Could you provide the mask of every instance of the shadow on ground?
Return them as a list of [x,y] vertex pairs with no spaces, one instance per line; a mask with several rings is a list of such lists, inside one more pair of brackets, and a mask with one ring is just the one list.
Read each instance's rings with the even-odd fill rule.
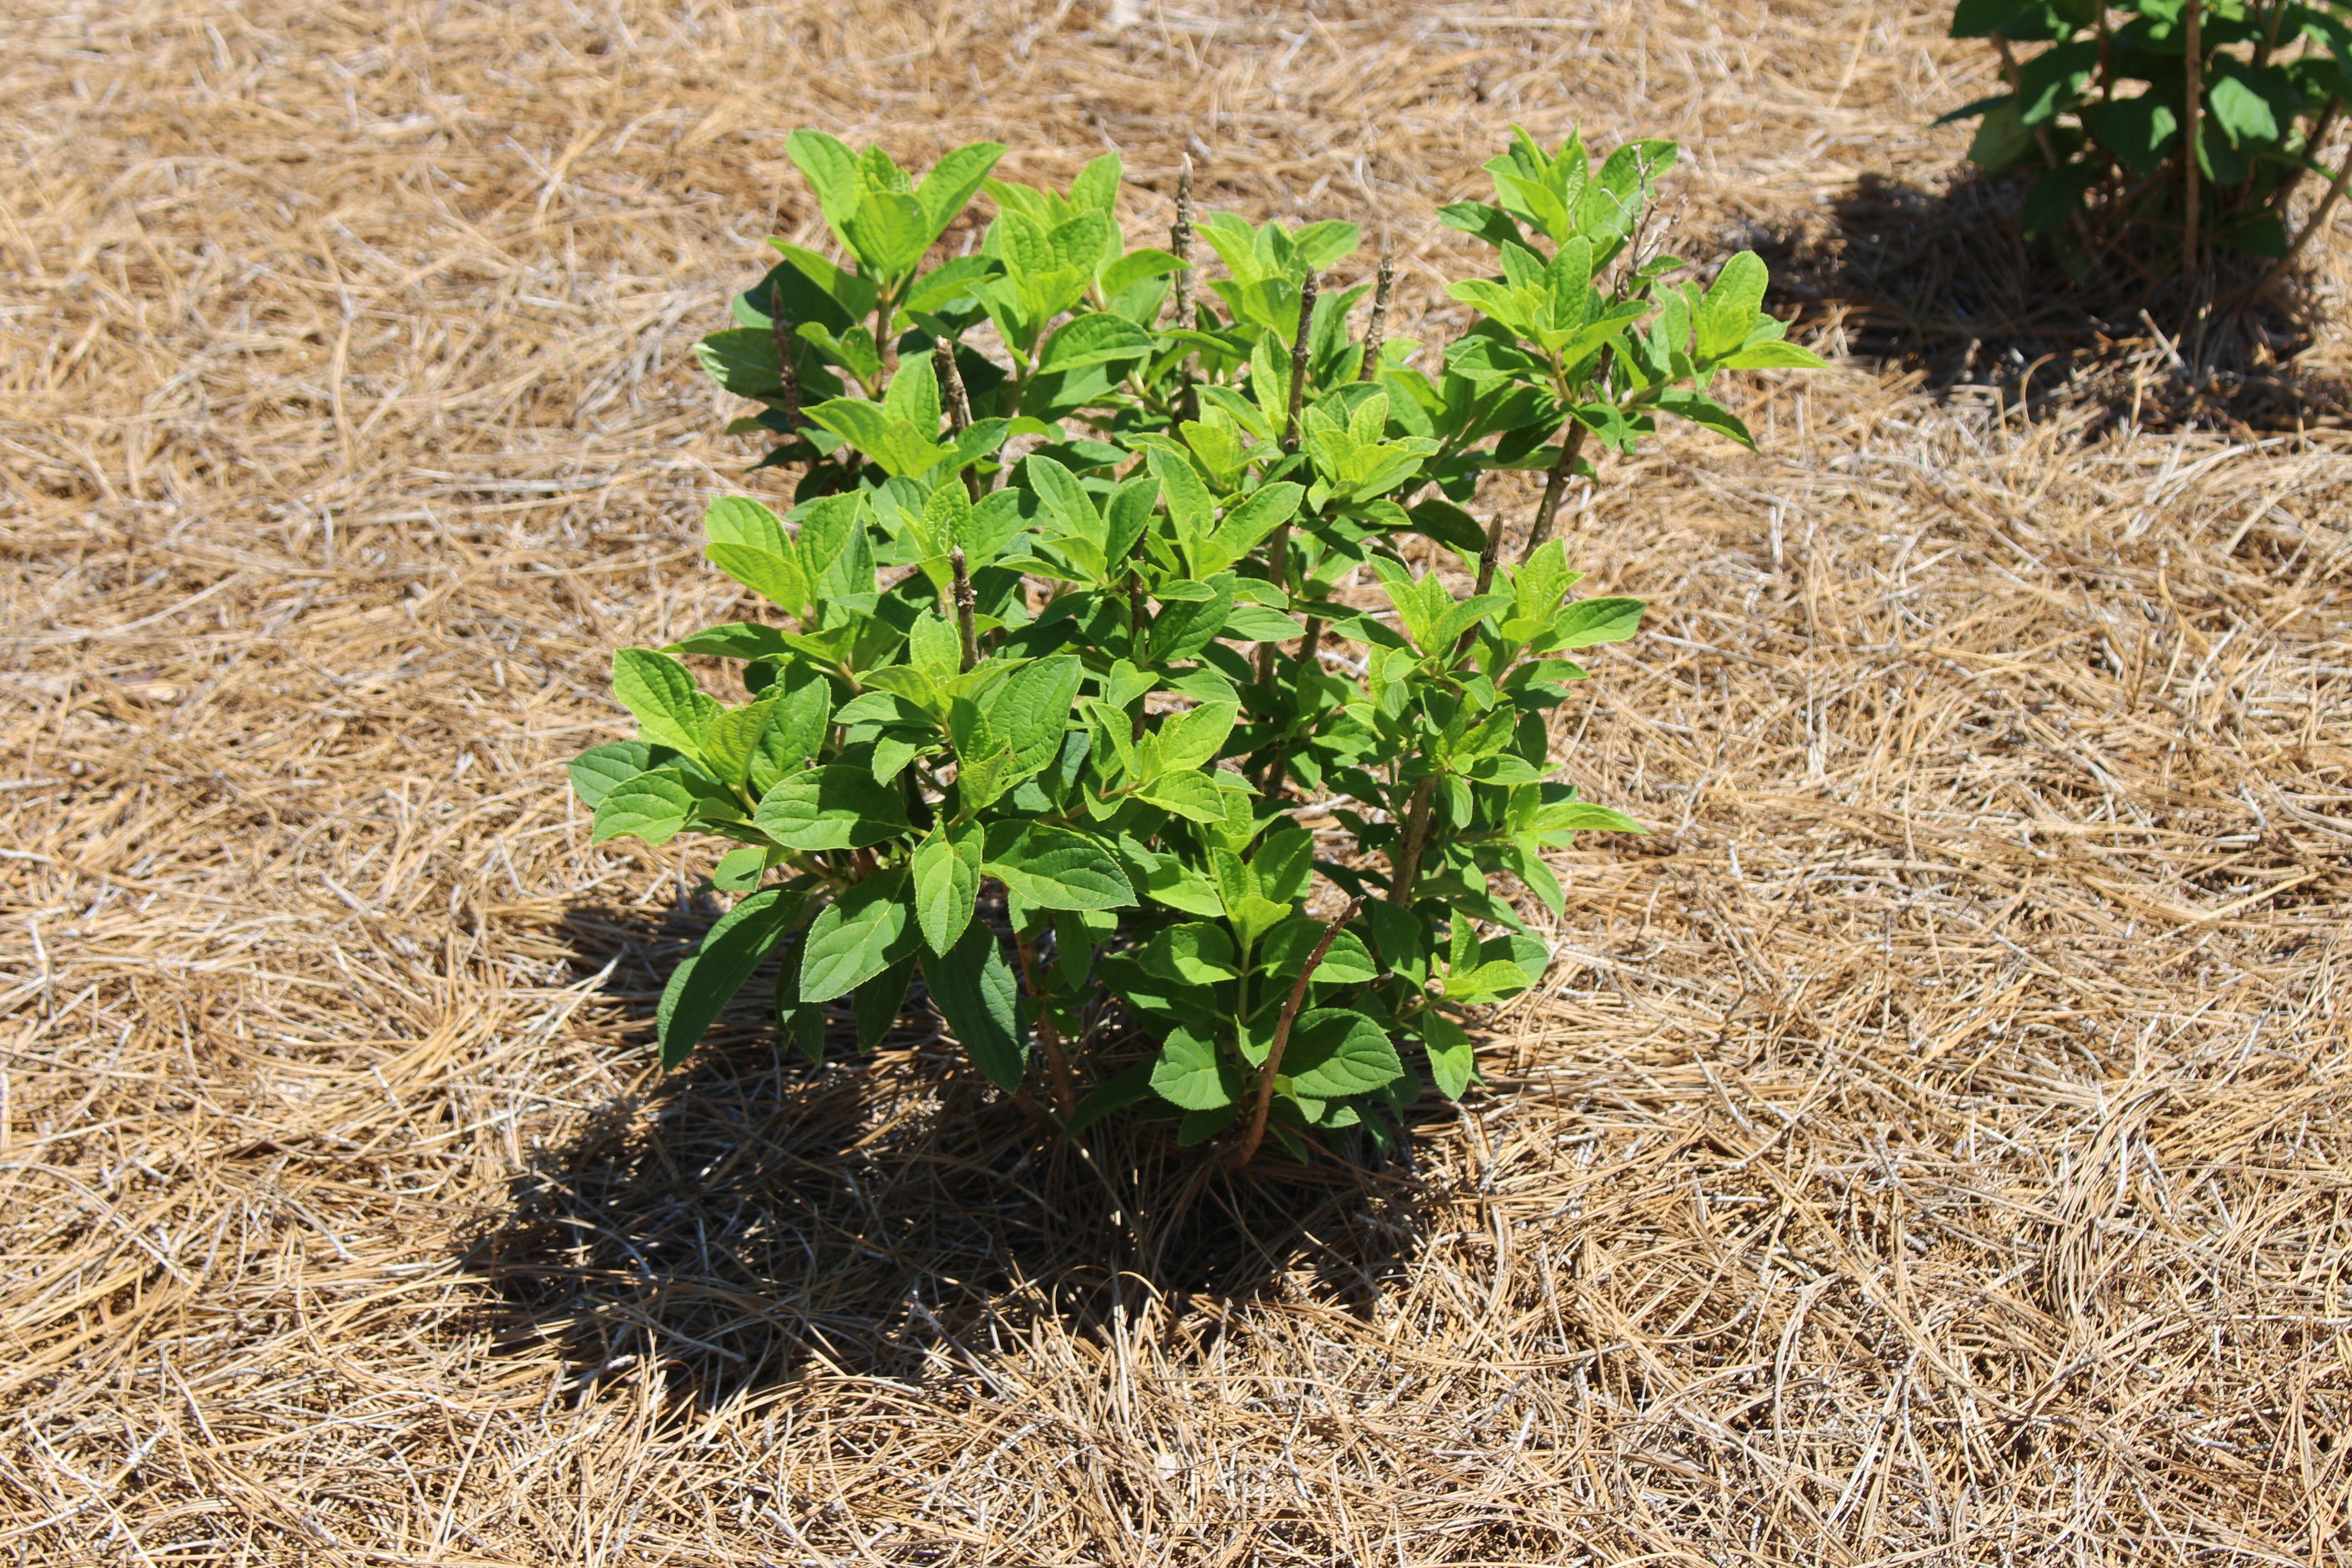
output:
[[[608,1105],[570,1142],[542,1153],[513,1184],[510,1209],[469,1240],[463,1265],[495,1288],[490,1331],[512,1346],[558,1340],[583,1383],[631,1374],[656,1363],[673,1396],[714,1403],[810,1365],[916,1382],[947,1366],[967,1375],[1042,1314],[1087,1331],[1132,1318],[1150,1300],[1248,1299],[1278,1280],[1344,1310],[1360,1310],[1419,1244],[1417,1184],[1408,1163],[1380,1164],[1370,1146],[1342,1151],[1361,1165],[1299,1166],[1265,1155],[1244,1177],[1211,1173],[1200,1151],[1177,1149],[1163,1130],[1114,1117],[1088,1131],[1082,1151],[1045,1131],[972,1074],[919,992],[878,1049],[861,1054],[846,1008],[833,1019],[822,1063],[792,1049],[754,1004],[771,984],[763,973],[688,1062],[643,1098]],[[587,973],[612,967],[611,991],[651,1036],[651,975],[696,937],[710,915],[581,908],[564,927]]]
[[1868,174],[1821,212],[1786,224],[1755,224],[1740,237],[1771,265],[1777,310],[1803,322],[1842,325],[1850,353],[1922,375],[1928,389],[1990,388],[2004,407],[2097,406],[2100,425],[2132,422],[2147,428],[2223,426],[2282,428],[2345,422],[2352,413],[2352,390],[2340,378],[2298,366],[2315,337],[2320,308],[2308,276],[2295,269],[2266,281],[2271,264],[2261,258],[2221,257],[2210,282],[2192,291],[2175,276],[2151,276],[2119,247],[2102,255],[2024,238],[2020,223],[2021,184],[1967,174],[1938,190]]

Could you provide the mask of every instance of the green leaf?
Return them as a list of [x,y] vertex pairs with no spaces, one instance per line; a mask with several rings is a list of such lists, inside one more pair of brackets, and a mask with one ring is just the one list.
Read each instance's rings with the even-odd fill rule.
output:
[[774,703],[763,700],[738,708],[723,709],[712,716],[705,729],[704,763],[720,783],[738,787],[747,782],[750,763],[755,749],[771,721]]
[[2179,132],[2179,118],[2173,107],[2150,91],[2136,96],[2083,105],[2080,113],[2084,127],[2136,175],[2145,177],[2155,173],[2174,150]]
[[2234,73],[2223,73],[2211,82],[2206,96],[2206,110],[2233,145],[2274,141],[2280,134],[2279,121],[2270,102],[2251,85]]
[[944,824],[934,827],[915,850],[911,863],[917,913],[925,939],[933,952],[943,955],[951,952],[971,920],[981,878],[982,832],[975,824],[951,827]]
[[1214,824],[1223,822],[1227,815],[1223,791],[1200,772],[1168,772],[1147,782],[1134,792],[1140,799],[1175,815],[1198,823]]
[[1002,143],[982,142],[962,146],[946,154],[923,178],[915,193],[925,216],[931,240],[935,240],[960,215],[1006,150]]
[[1781,368],[1799,369],[1823,369],[1829,363],[1814,352],[1796,344],[1775,341],[1757,343],[1740,350],[1721,362],[1721,368],[1737,370]]
[[903,897],[904,876],[886,871],[852,887],[825,907],[810,928],[802,949],[799,994],[803,1002],[824,1002],[847,994],[911,952],[917,939],[913,915]]
[[1138,959],[1148,972],[1186,985],[1201,986],[1236,977],[1235,956],[1231,938],[1222,928],[1208,922],[1185,922],[1159,931],[1137,950]]
[[719,705],[699,690],[692,674],[676,659],[645,647],[624,647],[613,655],[613,681],[616,696],[637,720],[646,738],[698,759],[704,728]]
[[1289,903],[1305,894],[1311,877],[1313,847],[1312,836],[1294,823],[1285,821],[1269,829],[1247,866],[1258,893],[1277,903]]
[[1384,1029],[1375,1020],[1350,1008],[1323,1008],[1303,1013],[1297,1020],[1281,1065],[1296,1095],[1317,1100],[1338,1099],[1378,1089],[1402,1075],[1402,1065]]
[[801,128],[787,138],[786,153],[815,189],[823,214],[836,228],[854,208],[859,193],[856,154],[836,138],[821,132]]
[[870,1050],[879,1047],[903,1013],[914,968],[914,960],[911,956],[896,961],[889,968],[856,987],[851,1000],[860,1048]]
[[1542,808],[1534,819],[1534,828],[1547,837],[1580,831],[1610,831],[1641,833],[1646,831],[1638,822],[1615,810],[1591,803],[1572,801]]
[[1025,1069],[1027,1030],[1022,1018],[1017,978],[1003,956],[996,936],[984,922],[970,923],[951,952],[943,956],[926,952],[919,957],[926,985],[934,1005],[976,1068],[993,1086],[1009,1094],[1018,1092]]
[[1242,1094],[1237,1068],[1221,1061],[1214,1042],[1202,1039],[1180,1027],[1167,1037],[1150,1077],[1151,1088],[1162,1098],[1189,1110],[1210,1110],[1232,1105]]
[[923,205],[914,195],[887,191],[869,191],[859,197],[856,206],[839,226],[849,247],[880,277],[896,279],[915,271],[935,237]]
[[1468,1033],[1452,1020],[1432,1010],[1419,1020],[1433,1078],[1446,1099],[1458,1100],[1475,1074],[1475,1052]]
[[1021,766],[1031,773],[1047,765],[1058,751],[1072,714],[1085,667],[1076,656],[1062,655],[1032,661],[1011,673],[995,689],[984,710],[989,732],[1011,747]]
[[1114,313],[1104,312],[1077,316],[1067,322],[1046,342],[1038,362],[1041,373],[1064,372],[1084,366],[1139,359],[1152,353],[1155,339],[1148,330]]
[[1104,910],[1133,907],[1133,889],[1110,852],[1092,839],[1069,829],[1046,825],[998,822],[988,826],[983,872],[1000,879],[1012,892],[1032,907],[1054,910]]
[[1213,762],[1221,752],[1237,720],[1239,704],[1232,702],[1204,702],[1161,722],[1156,731],[1148,731],[1139,749],[1139,764],[1151,773],[1200,770]]
[[754,825],[784,848],[812,851],[867,847],[910,830],[899,791],[877,787],[867,769],[847,763],[835,763],[781,778],[761,798],[752,818]]
[[1576,601],[1561,610],[1552,622],[1549,647],[1554,649],[1576,648],[1626,640],[1636,635],[1646,605],[1644,601],[1618,597],[1600,597]]
[[749,761],[747,781],[755,795],[763,796],[782,778],[800,770],[819,752],[829,726],[832,691],[829,680],[818,671],[794,668],[768,689],[771,710],[769,721],[758,737]]
[[1721,405],[1704,395],[1687,391],[1671,391],[1659,395],[1658,407],[1732,438],[1743,446],[1753,448],[1755,443],[1746,426]]
[[1702,360],[1716,362],[1738,351],[1747,341],[1769,281],[1769,268],[1753,251],[1741,251],[1727,262],[1699,303],[1696,315],[1696,352]]
[[1234,605],[1227,615],[1219,633],[1221,637],[1241,642],[1264,643],[1286,642],[1304,637],[1306,628],[1302,623],[1272,608],[1255,604],[1241,603]]
[[698,632],[659,651],[672,655],[687,654],[748,660],[785,658],[793,651],[784,633],[773,627],[752,623],[728,623]]
[[1105,299],[1114,300],[1135,285],[1177,271],[1184,265],[1174,256],[1166,250],[1146,247],[1129,252],[1108,264],[1099,275],[1098,283]]
[[[1254,957],[1256,969],[1285,978],[1295,977],[1323,937],[1326,923],[1309,917],[1295,917],[1281,923],[1265,935]],[[1311,983],[1329,984],[1368,984],[1377,977],[1378,968],[1360,939],[1345,929],[1336,934],[1321,963],[1315,969]]]
[[802,894],[778,888],[757,891],[738,901],[709,931],[696,951],[671,973],[656,1009],[656,1032],[663,1068],[673,1068],[689,1053],[719,1015],[787,932],[802,901]]
[[656,847],[667,843],[691,818],[698,799],[672,770],[653,770],[637,774],[612,787],[596,806],[592,830],[592,843],[602,843],[617,837],[635,836]]
[[1209,1110],[1187,1111],[1179,1123],[1177,1142],[1180,1146],[1190,1147],[1207,1141],[1231,1126],[1237,1118],[1239,1108],[1237,1103]]
[[757,889],[766,868],[767,849],[758,846],[744,846],[722,855],[709,875],[710,885],[718,890],[733,893],[748,892]]
[[649,742],[638,740],[611,742],[584,752],[569,764],[568,773],[576,796],[592,810],[599,806],[616,786],[674,758],[677,753]]

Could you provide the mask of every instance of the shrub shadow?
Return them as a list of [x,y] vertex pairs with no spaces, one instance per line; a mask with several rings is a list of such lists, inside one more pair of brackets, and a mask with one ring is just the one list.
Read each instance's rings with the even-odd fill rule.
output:
[[1840,326],[1852,353],[1921,375],[1928,390],[1990,389],[2000,405],[2034,414],[2089,405],[2098,411],[2095,426],[2131,422],[2147,428],[2224,426],[2273,429],[2344,423],[2352,413],[2352,389],[2339,377],[2296,363],[2315,341],[2321,309],[2310,275],[2296,268],[2273,279],[2267,258],[2217,256],[2212,277],[2191,289],[2175,275],[2151,276],[2123,246],[2098,254],[2026,238],[2021,226],[2021,182],[1965,173],[1937,190],[1871,173],[1834,198],[1822,214],[1780,224],[1751,223],[1740,237],[1773,268],[1773,306],[1802,322]]
[[[512,1184],[508,1208],[467,1240],[462,1266],[493,1288],[487,1325],[499,1343],[541,1353],[551,1339],[582,1384],[656,1371],[669,1395],[708,1405],[771,1384],[810,1365],[907,1381],[984,1373],[992,1350],[1045,1316],[1081,1334],[1103,1331],[1159,1300],[1178,1319],[1193,1300],[1229,1301],[1279,1289],[1361,1311],[1420,1245],[1420,1188],[1407,1153],[1382,1168],[1370,1145],[1338,1150],[1346,1160],[1300,1168],[1270,1150],[1240,1176],[1212,1169],[1202,1151],[1175,1148],[1165,1129],[1111,1117],[1074,1144],[1040,1127],[972,1073],[919,991],[880,1047],[861,1054],[846,1008],[831,1020],[823,1063],[795,1053],[749,1000],[730,1010],[688,1061],[642,1096],[606,1106],[573,1138],[540,1154]],[[607,990],[650,1043],[655,976],[716,911],[669,915],[582,906],[563,926],[585,973],[609,969]],[[767,994],[764,973],[745,997]]]

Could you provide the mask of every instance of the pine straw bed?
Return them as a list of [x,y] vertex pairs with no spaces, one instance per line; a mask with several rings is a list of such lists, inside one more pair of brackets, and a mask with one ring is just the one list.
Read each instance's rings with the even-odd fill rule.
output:
[[1746,394],[1767,455],[1673,437],[1575,514],[1571,553],[1657,613],[1570,712],[1572,777],[1659,828],[1562,857],[1572,894],[1547,987],[1490,1019],[1489,1094],[1424,1118],[1407,1164],[1193,1190],[1163,1153],[1098,1141],[1093,1165],[1030,1148],[914,1015],[879,1058],[801,1066],[745,1013],[687,1073],[660,1080],[645,1048],[650,997],[699,921],[677,856],[589,847],[558,761],[617,729],[604,655],[720,616],[728,586],[698,565],[693,520],[747,458],[684,359],[771,227],[809,224],[780,142],[801,121],[887,136],[908,156],[992,133],[1021,176],[1058,179],[1107,142],[1127,151],[1144,231],[1188,142],[1216,200],[1256,213],[1379,216],[1430,306],[1435,203],[1469,192],[1507,118],[1696,140],[1683,218],[1691,246],[1801,226],[1867,174],[1933,191],[1961,143],[1918,122],[1982,88],[1927,5],[1597,5],[1517,24],[1495,7],[1141,5],[1122,31],[1093,0],[906,7],[23,1],[0,24],[0,112],[14,172],[0,206],[0,1551],[22,1563],[2345,1563],[2352,1397],[2346,913],[2352,794],[2346,599],[2352,455],[2333,433],[2147,435],[2061,397],[2030,421],[1872,361]]

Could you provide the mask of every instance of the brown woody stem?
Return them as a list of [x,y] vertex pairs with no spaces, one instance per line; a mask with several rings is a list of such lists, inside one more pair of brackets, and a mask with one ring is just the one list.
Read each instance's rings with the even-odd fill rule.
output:
[[780,381],[782,392],[782,410],[787,436],[797,436],[800,426],[801,390],[798,378],[796,326],[785,312],[779,290],[772,287],[769,300],[771,309],[772,338],[777,353]]
[[1311,268],[1301,281],[1298,321],[1292,349],[1286,416],[1281,445],[1286,454],[1297,451],[1299,442],[1299,429],[1311,345],[1311,326],[1318,292],[1318,280]]
[[1409,799],[1398,850],[1392,868],[1389,901],[1409,909],[1413,900],[1413,892],[1423,854],[1437,779],[1433,773],[1421,779]]
[[969,672],[979,661],[975,627],[976,598],[962,549],[959,546],[951,549],[950,556],[953,577],[953,596],[961,644],[961,668]]
[[[1197,325],[1194,300],[1195,274],[1192,264],[1195,233],[1192,196],[1192,167],[1188,154],[1181,162],[1177,185],[1175,218],[1171,230],[1171,250],[1180,262],[1173,287],[1173,326],[1189,331]],[[1177,411],[1181,419],[1197,418],[1197,396],[1192,381],[1192,354],[1188,350],[1180,362]]]
[[1379,261],[1374,294],[1363,342],[1359,380],[1370,383],[1376,379],[1391,297],[1395,272],[1392,256],[1384,250]]
[[[1560,456],[1547,476],[1546,488],[1520,559],[1523,563],[1551,534],[1569,480],[1572,478],[1589,427],[1572,416],[1563,432]],[[1489,529],[1486,543],[1482,552],[1475,594],[1484,594],[1491,587],[1500,552],[1502,518],[1499,512]]]
[[1037,1003],[1036,1032],[1040,1048],[1046,1061],[1049,1082],[1056,1108],[1065,1121],[1074,1112],[1076,1102],[1075,1082],[1057,1031],[1053,1024],[1044,993],[1036,979],[1036,969],[1030,944],[1016,936],[1015,947],[1031,995]]
[[1312,975],[1342,929],[1355,916],[1361,905],[1360,898],[1353,900],[1330,922],[1301,968],[1282,1011],[1266,1059],[1260,1071],[1257,1091],[1251,1121],[1230,1162],[1235,1169],[1247,1165],[1261,1144],[1266,1129],[1275,1084],[1290,1034]]
[[1192,253],[1195,234],[1192,200],[1192,167],[1188,154],[1182,161],[1177,183],[1175,218],[1171,230],[1171,251],[1181,265],[1174,276],[1172,325],[1183,330],[1194,327]]
[[[959,437],[972,423],[970,401],[955,358],[953,342],[941,338],[934,343],[933,359],[952,434]],[[968,468],[963,470],[964,484],[971,498],[977,502],[982,493],[982,483],[976,468]]]

